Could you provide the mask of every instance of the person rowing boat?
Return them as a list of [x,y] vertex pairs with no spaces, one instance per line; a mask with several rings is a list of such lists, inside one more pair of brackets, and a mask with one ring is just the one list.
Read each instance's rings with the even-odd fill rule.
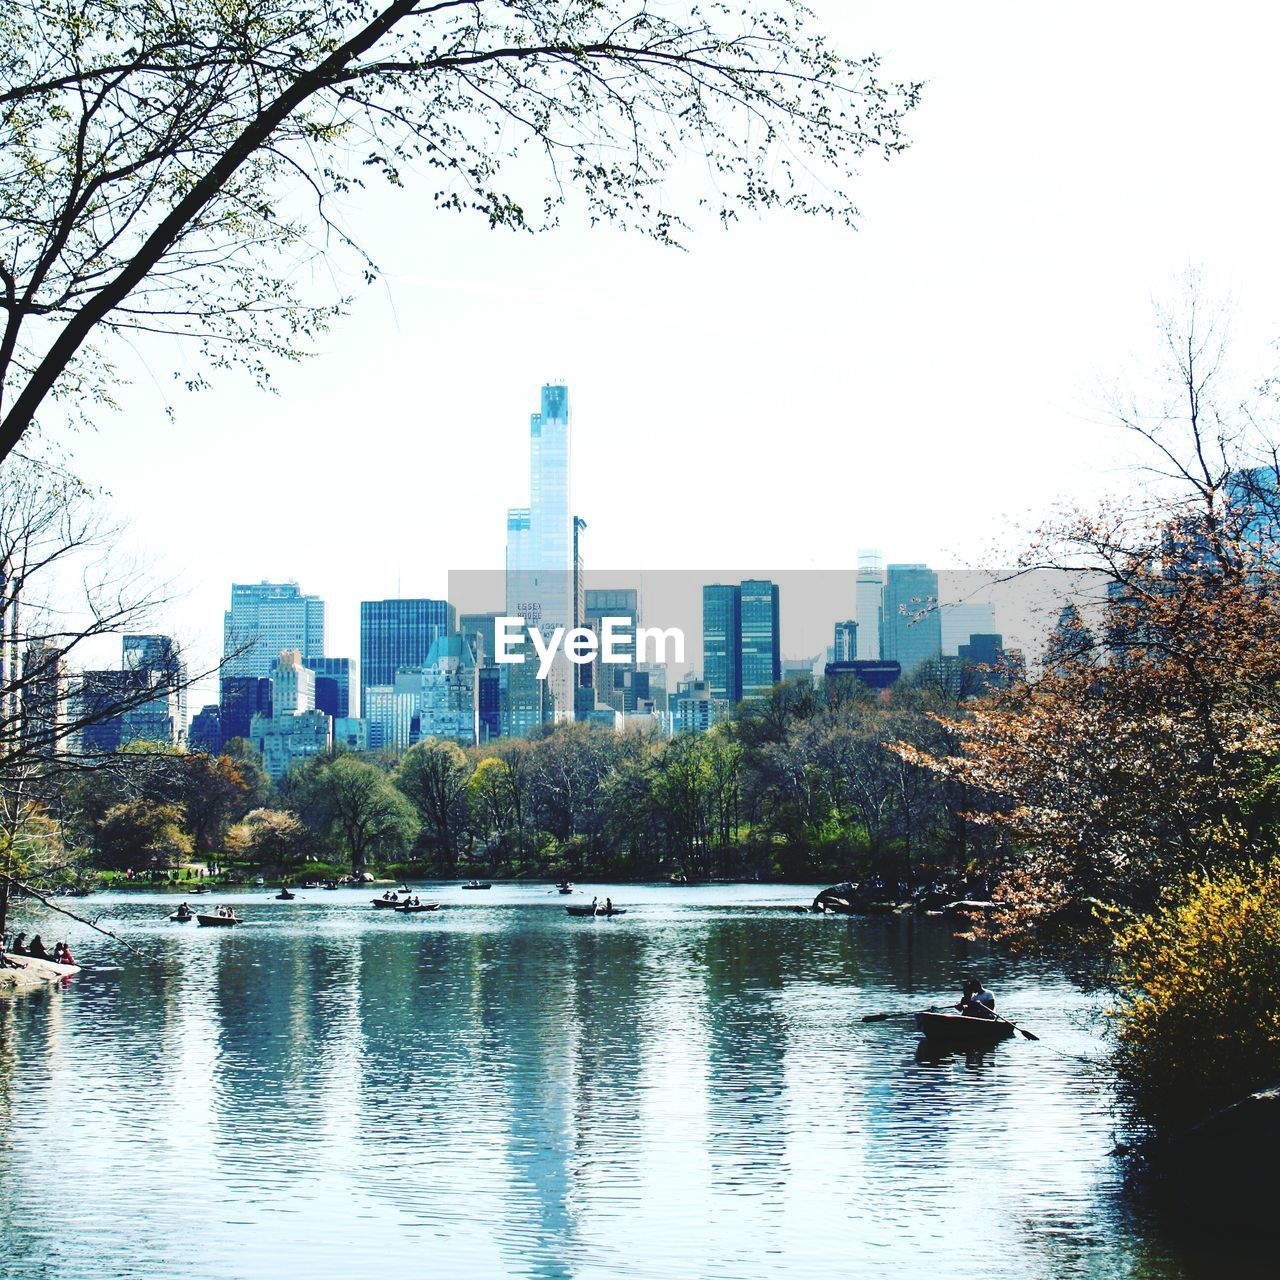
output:
[[964,1016],[988,1019],[996,1018],[994,994],[984,988],[980,980],[975,976],[970,976],[964,981],[962,998],[955,1006]]

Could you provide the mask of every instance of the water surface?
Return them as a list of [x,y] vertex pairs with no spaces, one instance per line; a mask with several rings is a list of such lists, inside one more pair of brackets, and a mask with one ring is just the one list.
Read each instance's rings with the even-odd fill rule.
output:
[[[1106,1076],[1090,1064],[1102,1052],[1097,1001],[1055,971],[956,940],[943,922],[802,916],[779,908],[811,899],[816,886],[597,886],[570,900],[536,886],[497,886],[485,894],[433,887],[441,912],[405,918],[369,908],[370,893],[307,891],[294,903],[273,902],[268,891],[230,895],[247,923],[224,931],[167,923],[172,895],[99,895],[80,903],[142,955],[83,929],[29,916],[48,941],[66,935],[86,971],[47,993],[0,1004],[0,1276],[36,1280],[130,1277],[672,1277],[1202,1277],[1223,1261],[1173,1249],[1124,1207]],[[1005,1042],[989,1052],[921,1060],[909,1019],[862,1024],[863,1013],[912,1010],[948,997],[977,966],[1008,1012],[1043,1038]],[[595,892],[629,908],[613,920],[569,918],[562,907]],[[1270,1274],[1236,1258],[1233,1275]]]

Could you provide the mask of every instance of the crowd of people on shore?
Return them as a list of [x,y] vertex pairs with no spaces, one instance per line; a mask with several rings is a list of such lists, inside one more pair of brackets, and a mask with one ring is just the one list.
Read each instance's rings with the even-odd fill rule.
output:
[[14,962],[11,957],[42,959],[60,964],[71,965],[75,963],[69,948],[65,941],[59,941],[51,953],[46,947],[41,936],[37,933],[28,942],[26,932],[20,932],[11,941],[6,937],[0,937],[0,967],[17,968],[22,967],[20,963]]

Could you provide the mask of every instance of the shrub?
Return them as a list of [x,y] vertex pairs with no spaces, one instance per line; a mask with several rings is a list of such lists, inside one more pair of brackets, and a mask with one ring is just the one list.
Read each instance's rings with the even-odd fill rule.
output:
[[1118,980],[1125,996],[1114,1014],[1118,1024],[1117,1068],[1135,1113],[1163,1129],[1191,1123],[1257,1089],[1280,1081],[1280,865],[1279,861],[1189,878],[1165,905],[1122,930],[1117,939]]

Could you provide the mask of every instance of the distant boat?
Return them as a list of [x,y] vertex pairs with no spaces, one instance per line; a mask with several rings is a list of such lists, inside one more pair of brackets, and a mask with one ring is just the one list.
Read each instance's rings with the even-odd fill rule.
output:
[[242,922],[227,908],[227,914],[197,914],[196,918],[199,925],[207,927],[227,927],[237,925]]
[[320,883],[316,881],[307,881],[302,886],[304,889],[315,890],[321,887]]
[[188,911],[184,912],[180,911],[175,911],[168,916],[168,920],[174,922],[189,922],[194,918],[195,913]]
[[257,887],[265,887],[265,879],[261,876],[256,877],[254,882]]
[[475,880],[462,885],[461,888],[467,890],[487,890],[492,888],[492,884],[488,882],[479,882]]
[[324,890],[329,891],[337,891],[340,887],[339,882],[330,880],[332,881],[326,881],[323,886]]
[[573,893],[574,889],[570,886],[562,886],[558,888],[558,893],[562,895],[568,895]]
[[597,915],[604,916],[613,916],[626,914],[626,909],[615,907],[609,909],[602,905],[594,907],[588,906],[566,906],[567,913],[574,916],[588,917]]
[[371,905],[376,909],[394,909],[401,905],[400,900],[394,896],[389,898],[376,898],[372,900]]
[[285,888],[281,888],[280,892],[275,896],[277,900],[289,901],[294,899],[297,895]]

